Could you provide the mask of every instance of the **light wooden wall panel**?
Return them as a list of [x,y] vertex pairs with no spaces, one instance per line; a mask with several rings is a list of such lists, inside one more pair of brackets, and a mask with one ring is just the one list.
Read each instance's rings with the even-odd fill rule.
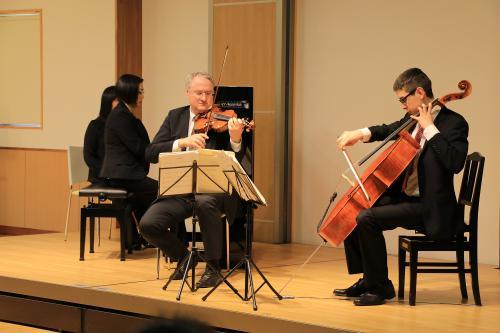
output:
[[[52,150],[13,148],[0,148],[0,225],[5,226],[64,232],[68,200],[69,186],[67,164],[67,152],[63,150]],[[77,231],[79,224],[79,208],[86,201],[73,195],[69,227],[69,231]]]
[[255,212],[255,225],[254,236],[256,240],[265,241],[273,241],[276,220],[275,183],[274,178],[275,172],[276,84],[276,2],[240,1],[214,1],[213,16],[212,73],[218,78],[226,46],[230,47],[220,85],[244,86],[252,86],[254,90],[254,119],[257,127],[255,131],[254,160],[255,182],[267,200],[269,207],[260,207]]
[[214,7],[213,52],[213,74],[219,74],[226,45],[230,47],[221,82],[222,85],[249,85],[254,87],[254,110],[275,110],[275,37],[276,7],[275,3],[265,3],[247,4],[243,3],[238,5],[218,6]]
[[[117,78],[123,74],[132,74],[142,76],[142,0],[117,0],[116,13],[116,72]],[[137,117],[142,118],[142,108],[140,105],[134,112]]]
[[26,190],[25,213],[25,227],[29,228],[45,230],[61,230],[61,226],[64,227],[67,198],[67,190],[69,187],[67,165],[67,155],[66,151],[39,150],[26,150]]
[[25,215],[24,205],[25,193],[25,151],[21,150],[7,149],[0,149],[0,225],[11,226],[24,227]]
[[259,220],[274,221],[275,183],[274,179],[275,177],[275,165],[274,161],[275,151],[275,147],[273,143],[275,139],[274,130],[274,113],[263,113],[255,112],[254,117],[255,121],[258,126],[255,130],[255,149],[254,153],[255,163],[255,175],[254,180],[259,189],[266,199],[269,205],[265,207],[259,207],[255,212],[255,225]]

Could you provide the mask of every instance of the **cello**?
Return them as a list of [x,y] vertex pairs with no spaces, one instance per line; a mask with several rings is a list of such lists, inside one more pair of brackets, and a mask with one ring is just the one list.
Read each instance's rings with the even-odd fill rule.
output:
[[[346,151],[342,151],[358,183],[351,186],[334,207],[328,216],[324,218],[318,227],[318,235],[336,247],[356,228],[356,218],[361,210],[372,207],[377,201],[405,170],[419,152],[420,146],[408,132],[409,128],[416,124],[416,120],[410,118],[392,133],[373,150],[360,160],[356,165],[361,166],[391,140],[400,135],[389,147],[383,151],[365,171],[361,177],[358,176]],[[472,88],[470,82],[462,79],[458,84],[458,88],[463,92],[448,94],[432,101],[432,107],[437,105],[443,106],[448,102],[464,98],[470,95]],[[336,195],[335,193],[329,202],[332,203]]]

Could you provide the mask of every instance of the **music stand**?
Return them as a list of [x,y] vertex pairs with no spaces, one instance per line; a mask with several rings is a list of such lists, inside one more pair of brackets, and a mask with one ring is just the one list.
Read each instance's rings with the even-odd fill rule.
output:
[[[195,291],[198,289],[195,284],[195,267],[198,260],[205,261],[206,265],[223,277],[200,253],[196,245],[196,224],[198,220],[196,205],[196,194],[229,195],[231,192],[230,184],[223,172],[220,165],[223,161],[225,154],[220,151],[204,149],[199,150],[175,153],[166,153],[160,154],[159,159],[160,164],[159,171],[159,181],[158,196],[162,198],[183,195],[189,196],[192,203],[192,245],[188,255],[177,266],[174,272],[170,277],[162,289],[166,290],[176,274],[182,267],[186,267],[176,299],[179,301],[185,284],[187,284],[191,291]],[[191,270],[191,285],[187,280],[187,275],[189,270]]]
[[[267,205],[265,199],[252,181],[248,176],[237,160],[233,157],[231,161],[230,169],[224,171],[228,180],[239,195],[246,203],[247,211],[246,219],[245,246],[245,254],[238,264],[229,271],[202,299],[204,302],[223,282],[230,287],[237,296],[244,301],[252,300],[253,309],[257,311],[257,305],[255,295],[266,284],[273,292],[280,301],[283,297],[273,287],[252,259],[253,216],[253,210],[257,204],[262,205]],[[245,291],[243,297],[232,285],[227,279],[241,266],[245,266]],[[263,283],[255,290],[251,271],[254,267],[263,280]]]

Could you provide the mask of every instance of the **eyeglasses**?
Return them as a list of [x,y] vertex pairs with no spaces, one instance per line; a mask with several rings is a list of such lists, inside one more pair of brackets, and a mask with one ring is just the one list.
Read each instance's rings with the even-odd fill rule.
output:
[[414,94],[417,89],[418,88],[415,88],[412,90],[406,95],[403,97],[401,97],[397,100],[402,104],[406,104],[407,100],[407,99],[409,96]]
[[203,97],[201,96],[209,97],[214,95],[213,91],[193,91],[193,94],[198,97]]

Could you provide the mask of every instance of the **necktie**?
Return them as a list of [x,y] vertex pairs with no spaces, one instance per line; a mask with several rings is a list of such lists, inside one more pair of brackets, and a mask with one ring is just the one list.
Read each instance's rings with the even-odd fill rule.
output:
[[417,126],[419,127],[416,134],[415,139],[420,146],[420,142],[422,138],[423,132],[423,128],[419,125]]
[[[188,127],[188,137],[194,134],[195,134],[195,116],[190,116]],[[184,149],[186,151],[193,150],[188,147]]]
[[188,131],[188,136],[192,136],[191,135],[195,134],[195,123],[194,119],[195,121],[195,116],[191,117],[190,118],[190,119]]
[[[407,170],[406,174],[404,178],[402,187],[402,191],[409,195],[413,192],[415,191],[416,187],[418,184],[412,181],[412,185],[410,190],[409,186],[409,182],[410,176],[412,179],[416,178],[416,175],[412,175],[416,170],[416,165],[420,152],[420,150],[411,162]],[[423,128],[419,125],[417,125],[418,127],[415,137],[415,139],[419,145],[422,138],[423,132]]]

